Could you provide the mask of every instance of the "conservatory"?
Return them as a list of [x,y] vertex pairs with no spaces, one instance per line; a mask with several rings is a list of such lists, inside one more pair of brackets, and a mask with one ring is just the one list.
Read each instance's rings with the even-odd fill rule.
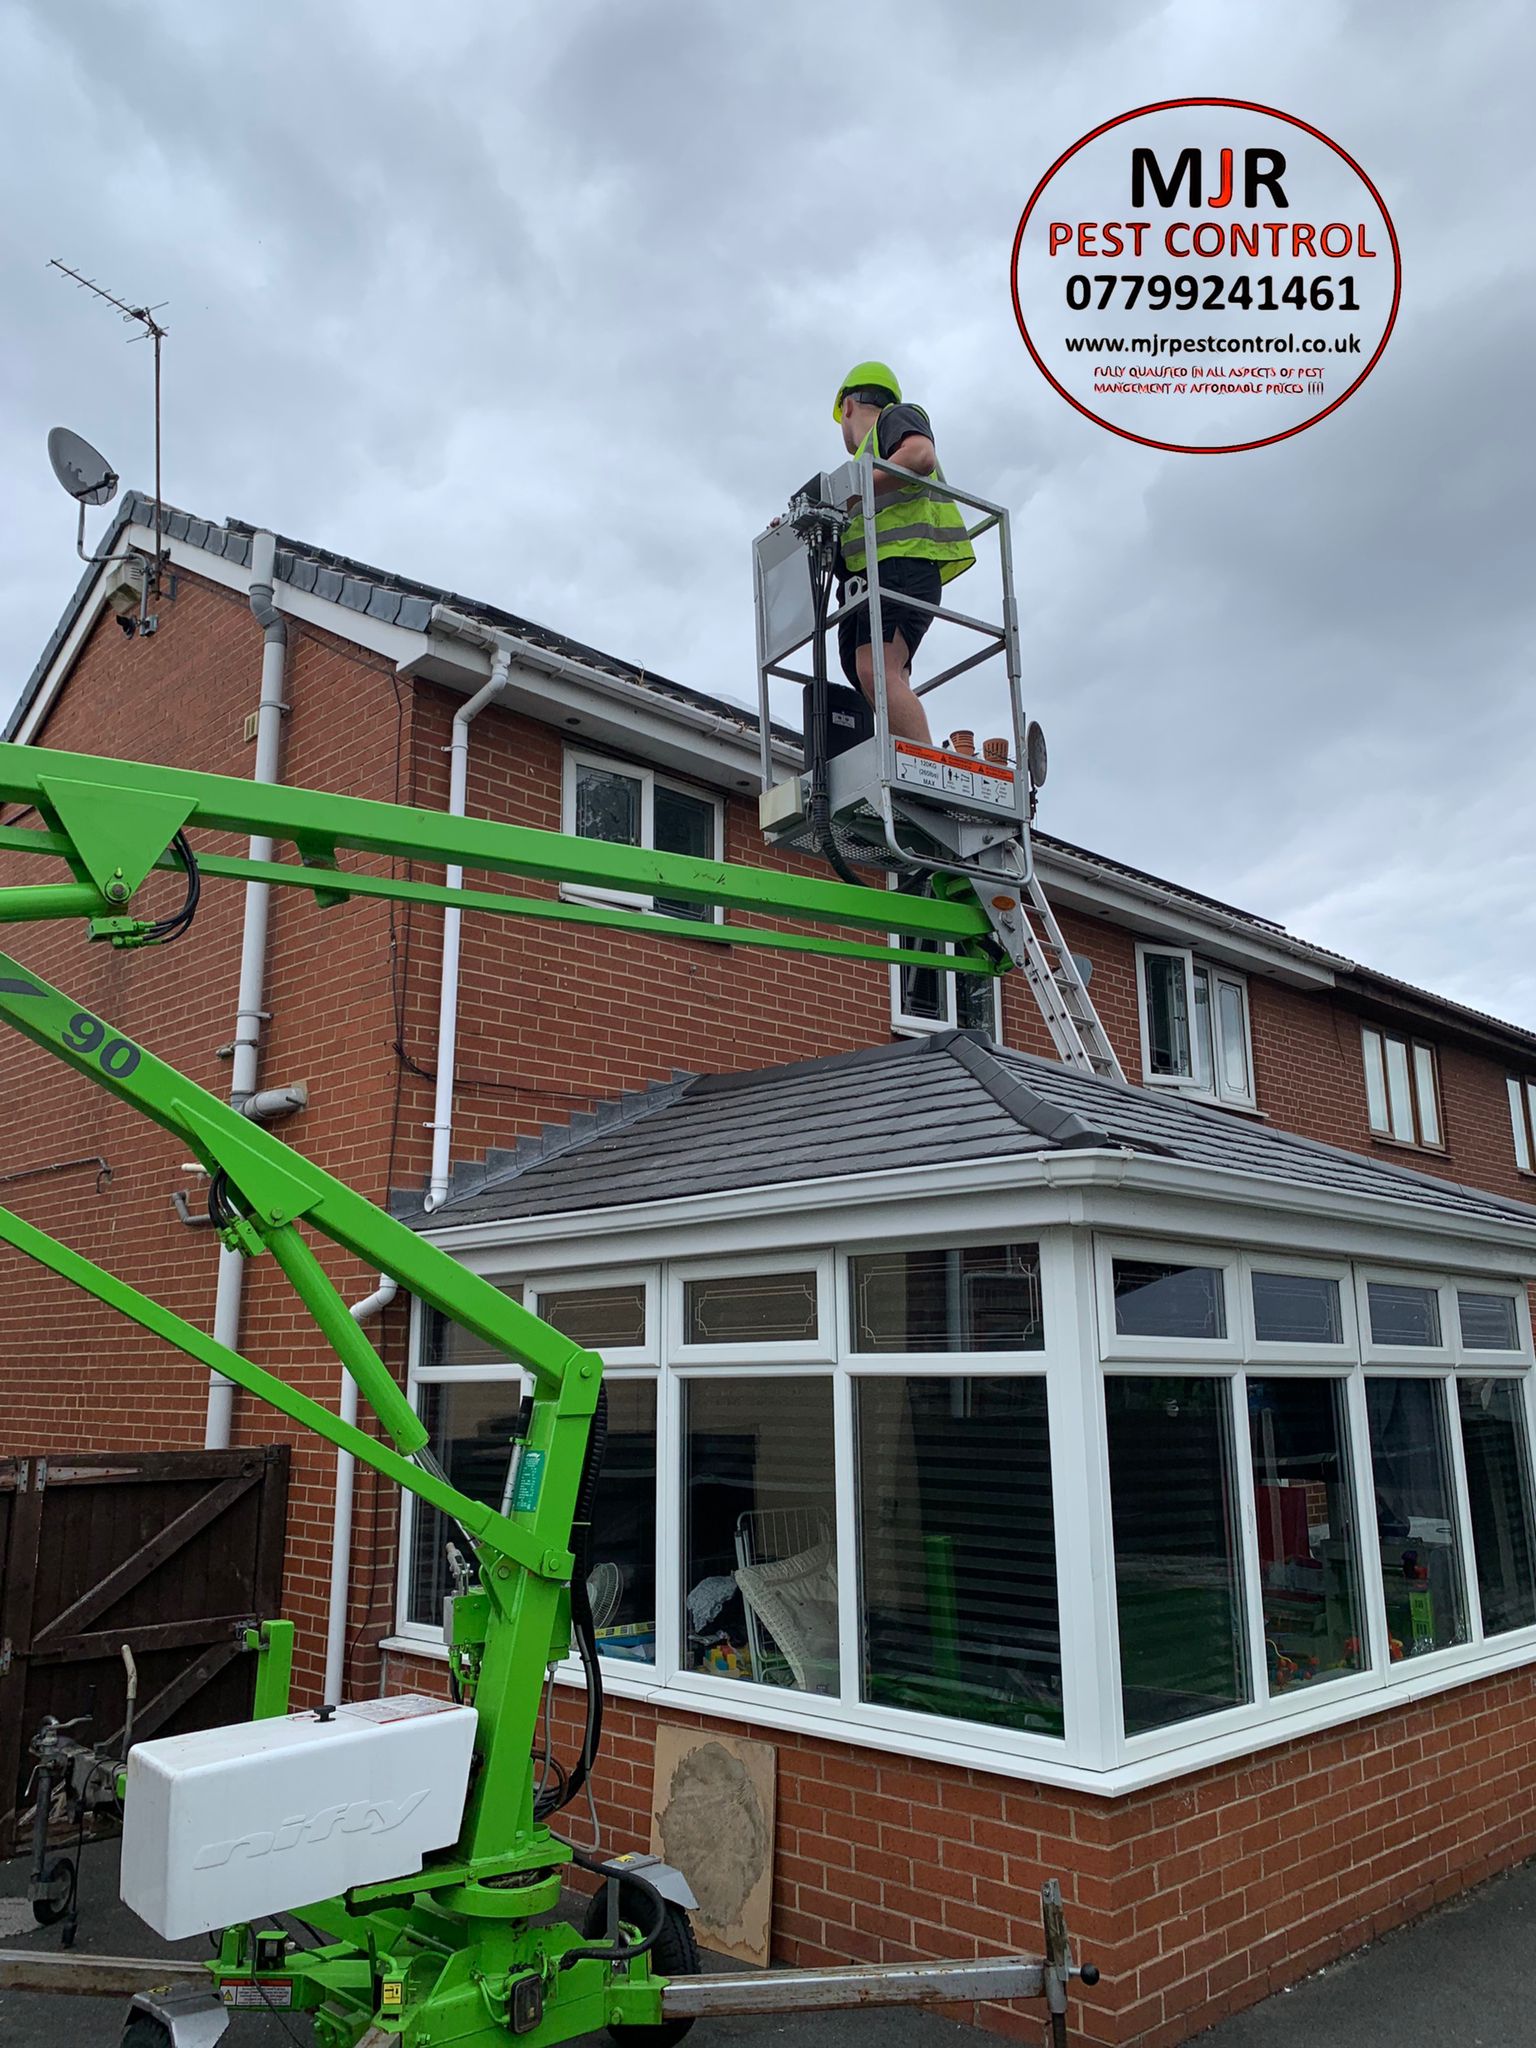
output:
[[[1536,1210],[948,1032],[931,1039],[756,1073],[678,1081],[494,1158],[421,1227],[604,1359],[610,1418],[591,1583],[609,1692],[648,1719],[717,1717],[803,1751],[825,1742],[1110,1798],[1536,1663],[1536,1555],[1533,1551],[1530,1276],[1536,1275]],[[412,1337],[411,1392],[455,1485],[499,1502],[522,1388],[515,1367],[428,1312]],[[401,1671],[440,1652],[444,1532],[417,1503],[403,1528],[393,1655]]]

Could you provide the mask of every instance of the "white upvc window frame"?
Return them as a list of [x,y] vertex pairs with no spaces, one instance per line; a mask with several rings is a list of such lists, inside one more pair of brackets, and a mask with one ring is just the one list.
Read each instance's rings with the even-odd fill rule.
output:
[[662,1355],[660,1282],[657,1267],[633,1265],[621,1268],[596,1268],[580,1273],[554,1268],[531,1274],[523,1280],[524,1304],[542,1318],[541,1297],[561,1293],[631,1287],[638,1283],[644,1288],[645,1341],[639,1346],[614,1346],[601,1350],[605,1375],[616,1368],[641,1367],[657,1368]]
[[[577,771],[583,766],[630,779],[641,786],[639,850],[654,852],[654,798],[658,786],[711,806],[714,819],[713,847],[708,857],[718,862],[724,858],[724,801],[717,793],[675,776],[586,747],[567,745],[563,748],[561,831],[570,837],[577,835],[576,800]],[[653,895],[580,883],[561,883],[562,898],[648,912],[653,910],[657,900]],[[699,922],[722,922],[724,913],[720,907],[699,906],[708,912]]]
[[[912,970],[894,962],[889,969],[891,1031],[898,1036],[918,1037],[958,1028],[958,989],[960,976],[935,966],[944,995],[945,1015],[941,1018],[927,1018],[905,1010],[902,1005],[902,976]],[[994,1044],[1003,1044],[1002,976],[989,978],[992,1018],[989,1028]],[[920,943],[914,935],[891,932],[886,935],[891,946],[913,949]],[[934,942],[935,962],[954,955],[955,946],[942,942]],[[897,889],[899,877],[893,874],[886,885],[893,890]]]
[[[1431,1040],[1369,1020],[1361,1020],[1361,1046],[1368,1130],[1373,1141],[1441,1154],[1448,1149],[1438,1049]],[[1392,1105],[1391,1066],[1388,1046],[1398,1045],[1404,1049],[1411,1135],[1404,1136],[1398,1128]],[[1385,1124],[1377,1121],[1371,1106],[1373,1067],[1379,1059]],[[1427,1138],[1423,1105],[1424,1068],[1427,1063],[1435,1134]],[[1371,1042],[1378,1041],[1378,1052],[1373,1056]]]
[[[1164,1369],[1171,1365],[1196,1374],[1241,1360],[1244,1346],[1243,1305],[1237,1297],[1243,1280],[1239,1250],[1235,1245],[1205,1245],[1171,1240],[1100,1234],[1095,1237],[1096,1303],[1100,1354],[1106,1362]],[[1226,1333],[1223,1337],[1145,1336],[1120,1332],[1117,1326],[1112,1272],[1117,1259],[1141,1262],[1179,1264],[1217,1270],[1221,1274]]]
[[[836,1362],[839,1344],[836,1298],[833,1283],[835,1255],[829,1247],[798,1253],[748,1254],[668,1262],[666,1277],[666,1357],[673,1370],[690,1367],[733,1368],[749,1373],[780,1366],[830,1366]],[[724,1342],[689,1344],[683,1339],[686,1326],[685,1286],[699,1280],[757,1277],[813,1271],[816,1277],[817,1335],[812,1339]]]
[[[1525,1285],[1503,1277],[1326,1258],[1010,1220],[977,1229],[828,1232],[818,1245],[741,1256],[658,1258],[609,1266],[529,1253],[519,1273],[505,1272],[505,1254],[484,1255],[488,1278],[520,1282],[531,1305],[553,1288],[647,1283],[647,1344],[609,1362],[614,1380],[646,1379],[656,1387],[656,1661],[603,1658],[604,1683],[614,1694],[919,1759],[937,1758],[1018,1778],[1097,1789],[1163,1780],[1341,1724],[1367,1710],[1536,1662],[1536,1626],[1484,1637],[1457,1385],[1465,1377],[1518,1381],[1524,1457],[1536,1467],[1536,1369]],[[916,1376],[1045,1379],[1054,1519],[1064,1735],[1004,1729],[862,1701],[856,1398],[861,1381]],[[833,1416],[834,1520],[838,1545],[840,1691],[835,1697],[682,1669],[686,1549],[684,1405],[690,1381],[828,1378]],[[1104,1373],[1221,1379],[1227,1390],[1244,1638],[1254,1697],[1249,1703],[1128,1738],[1123,1731]],[[1367,1661],[1359,1672],[1269,1693],[1247,1389],[1251,1375],[1343,1381],[1360,1578],[1360,1633]],[[1393,1665],[1388,1656],[1365,1396],[1372,1374],[1433,1380],[1444,1405],[1469,1641]],[[1046,1345],[1039,1351],[853,1353],[850,1258],[864,1252],[1009,1243],[1038,1243]],[[818,1271],[818,1346],[679,1346],[682,1283],[688,1278],[804,1270]],[[1111,1260],[1116,1256],[1205,1264],[1222,1270],[1228,1339],[1119,1339],[1112,1326]],[[1333,1347],[1260,1345],[1254,1333],[1249,1275],[1258,1268],[1340,1279],[1343,1317],[1355,1342]],[[1370,1345],[1363,1309],[1366,1278],[1437,1287],[1448,1355]],[[1516,1304],[1521,1351],[1471,1352],[1459,1343],[1458,1289],[1504,1294]],[[441,1657],[441,1629],[407,1618],[415,1502],[403,1503],[395,1648]],[[524,1381],[508,1365],[419,1366],[424,1313],[413,1303],[410,1394],[432,1381]],[[562,1683],[582,1683],[575,1660],[560,1667]]]
[[[1246,1361],[1263,1366],[1293,1366],[1302,1371],[1326,1371],[1333,1364],[1351,1367],[1358,1357],[1359,1330],[1356,1292],[1350,1262],[1311,1258],[1279,1252],[1272,1255],[1250,1251],[1242,1253],[1240,1275],[1243,1351]],[[1330,1280],[1337,1285],[1340,1310],[1341,1342],[1334,1344],[1259,1339],[1253,1287],[1255,1273]]]
[[[429,1385],[498,1384],[517,1388],[520,1395],[533,1391],[533,1376],[511,1360],[439,1365],[421,1363],[427,1312],[419,1297],[411,1298],[406,1396],[414,1412],[421,1414],[421,1389]],[[442,1624],[415,1621],[410,1614],[416,1519],[428,1507],[416,1494],[402,1488],[394,1624],[397,1637],[432,1650],[443,1646]],[[521,1284],[521,1277],[492,1272],[484,1276],[493,1283]]]
[[[1445,1274],[1434,1271],[1359,1263],[1355,1264],[1356,1302],[1362,1361],[1366,1364],[1442,1371],[1454,1362],[1459,1338],[1459,1318],[1453,1287]],[[1372,1324],[1368,1289],[1372,1283],[1423,1287],[1437,1296],[1441,1341],[1438,1346],[1405,1346],[1376,1341]]]
[[[1523,1286],[1491,1280],[1483,1280],[1462,1275],[1448,1277],[1453,1305],[1454,1323],[1452,1337],[1458,1369],[1472,1374],[1486,1367],[1488,1377],[1504,1377],[1513,1369],[1529,1369],[1533,1359],[1532,1324],[1529,1293]],[[1459,1299],[1461,1293],[1493,1295],[1510,1300],[1514,1304],[1517,1344],[1513,1350],[1474,1347],[1465,1343],[1462,1334]]]
[[[1179,944],[1144,940],[1136,943],[1136,973],[1143,1081],[1148,1087],[1168,1089],[1193,1099],[1257,1111],[1257,1098],[1248,976]],[[1172,958],[1182,962],[1190,1043],[1190,1070],[1188,1074],[1154,1073],[1151,1061],[1151,1020],[1146,962],[1152,956]],[[1247,1084],[1241,1091],[1228,1086],[1222,1071],[1219,988],[1226,984],[1238,991],[1242,1013],[1243,1053]],[[1202,1082],[1199,1071],[1197,975],[1206,976],[1211,1031],[1209,1084]]]
[[1505,1079],[1511,1119],[1511,1132],[1517,1170],[1523,1174],[1536,1174],[1536,1077],[1510,1074]]

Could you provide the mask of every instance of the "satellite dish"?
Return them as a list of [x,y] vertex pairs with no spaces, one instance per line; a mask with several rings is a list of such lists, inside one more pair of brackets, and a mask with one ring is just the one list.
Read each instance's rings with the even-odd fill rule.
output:
[[107,504],[116,496],[120,479],[102,455],[80,436],[69,429],[55,426],[48,435],[47,448],[54,474],[66,492],[82,506]]
[[1031,720],[1026,731],[1026,760],[1030,786],[1037,790],[1043,786],[1047,778],[1048,758],[1045,736],[1039,723]]

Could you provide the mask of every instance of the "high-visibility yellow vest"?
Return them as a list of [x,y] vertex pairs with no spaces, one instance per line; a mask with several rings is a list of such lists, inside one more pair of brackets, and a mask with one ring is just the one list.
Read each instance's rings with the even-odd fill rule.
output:
[[[952,499],[931,493],[923,483],[902,484],[879,502],[875,517],[877,559],[911,558],[937,561],[942,581],[947,583],[973,565],[976,557],[967,534],[965,513]],[[854,515],[841,541],[844,564],[849,575],[863,574],[867,563],[862,513]],[[878,453],[878,420],[856,450],[856,460],[871,452]],[[942,482],[943,469],[936,466],[934,476]]]

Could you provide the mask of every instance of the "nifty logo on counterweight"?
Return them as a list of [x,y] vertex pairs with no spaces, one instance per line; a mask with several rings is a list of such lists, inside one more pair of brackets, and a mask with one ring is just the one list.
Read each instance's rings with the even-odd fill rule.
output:
[[238,1851],[248,1861],[298,1846],[325,1842],[337,1829],[346,1834],[384,1834],[400,1826],[428,1796],[428,1787],[400,1800],[362,1800],[325,1807],[312,1816],[292,1816],[273,1830],[256,1829],[238,1837],[205,1844],[193,1857],[194,1869],[218,1868],[230,1862]]

